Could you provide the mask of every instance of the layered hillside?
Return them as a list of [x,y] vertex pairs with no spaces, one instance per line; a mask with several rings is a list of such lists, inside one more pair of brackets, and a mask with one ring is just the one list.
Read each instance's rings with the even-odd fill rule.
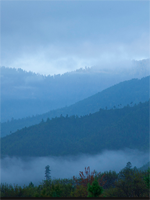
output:
[[76,115],[81,116],[99,111],[100,108],[106,109],[110,109],[114,107],[121,108],[129,103],[131,107],[132,106],[136,103],[147,101],[149,98],[149,82],[150,76],[148,76],[141,79],[134,79],[127,81],[122,82],[106,89],[101,92],[98,93],[74,104],[70,106],[59,109],[53,110],[44,114],[38,116],[23,118],[25,119],[13,120],[9,121],[1,124],[1,137],[3,137],[16,131],[25,127],[25,126],[28,127],[39,123],[43,120],[45,120],[48,118],[58,117],[62,114],[64,116],[69,115],[67,116]]
[[18,156],[24,157],[25,156],[58,156],[83,154],[96,154],[101,152],[104,150],[122,150],[126,148],[136,149],[145,151],[149,151],[149,101],[137,105],[132,107],[128,106],[120,109],[116,109],[104,110],[102,109],[98,112],[81,117],[76,116],[66,117],[53,118],[52,120],[48,119],[45,123],[43,120],[40,124],[32,126],[28,128],[24,128],[10,135],[0,139],[1,145],[1,155]]
[[149,66],[149,58],[144,60],[131,62],[132,63],[122,63],[122,65],[117,67],[117,66],[100,66],[82,69],[66,73],[61,75],[59,74],[52,76],[46,76],[25,71],[21,69],[9,68],[4,67],[0,67],[1,75],[0,73],[1,83],[1,122],[5,122],[13,118],[17,119],[34,115],[38,114],[42,114],[52,110],[68,106],[82,100],[118,83],[122,81],[129,80],[135,78],[141,78],[150,75]]
[[81,69],[73,72],[62,74],[64,75],[45,76],[37,74],[30,72],[23,71],[22,69],[15,69],[2,67],[1,70],[1,115],[1,121],[4,122],[13,118],[17,119],[34,115],[38,114],[42,114],[51,110],[60,108],[66,106],[68,106],[83,99],[88,97],[109,87],[124,80],[130,79],[126,74],[126,78],[122,75],[107,71],[89,71],[88,69],[84,70]]

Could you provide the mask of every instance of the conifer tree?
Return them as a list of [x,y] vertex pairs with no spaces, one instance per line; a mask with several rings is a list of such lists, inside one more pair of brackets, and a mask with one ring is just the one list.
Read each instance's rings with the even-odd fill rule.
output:
[[148,189],[150,189],[150,166],[147,171],[148,171],[148,175],[144,177],[144,180]]
[[87,188],[88,192],[88,196],[86,197],[99,197],[99,194],[100,196],[103,192],[103,189],[99,184],[97,179],[95,179],[92,184],[91,186],[89,182],[88,185],[88,190]]
[[45,168],[45,176],[46,180],[50,180],[51,178],[50,173],[51,169],[50,171],[50,166],[48,164]]

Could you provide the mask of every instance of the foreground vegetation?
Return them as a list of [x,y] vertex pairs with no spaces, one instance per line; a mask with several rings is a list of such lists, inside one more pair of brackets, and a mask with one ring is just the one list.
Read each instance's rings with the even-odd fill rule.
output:
[[0,189],[0,193],[1,197],[149,197],[150,187],[150,178],[149,180],[150,172],[150,168],[146,171],[140,171],[135,167],[131,169],[131,164],[132,163],[128,162],[125,168],[121,170],[118,174],[114,171],[111,171],[102,173],[92,172],[90,175],[90,168],[85,168],[85,172],[86,176],[81,171],[79,174],[81,178],[65,179],[56,179],[52,181],[49,175],[49,170],[47,165],[45,173],[46,180],[43,180],[39,186],[35,186],[32,182],[27,186],[24,185],[23,187],[16,185],[1,184]]

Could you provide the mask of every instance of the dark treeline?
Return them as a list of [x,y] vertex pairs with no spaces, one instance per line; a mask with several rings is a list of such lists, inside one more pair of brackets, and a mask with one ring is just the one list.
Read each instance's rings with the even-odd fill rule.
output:
[[[39,186],[35,186],[31,181],[28,186],[21,187],[17,185],[12,186],[5,183],[1,183],[0,187],[0,191],[1,197],[89,197],[89,193],[93,197],[122,197],[126,198],[135,197],[139,198],[140,197],[149,197],[150,187],[149,180],[150,172],[150,168],[145,171],[139,171],[136,167],[132,168],[131,162],[127,162],[125,169],[124,167],[118,174],[114,171],[106,171],[102,173],[98,173],[95,171],[90,174],[90,168],[85,169],[85,175],[84,172],[79,172],[80,178],[73,177],[73,179],[59,179],[51,180],[49,166],[45,166],[45,174],[46,180],[43,180]],[[97,187],[94,186],[95,181],[97,182]],[[91,191],[89,188],[89,184],[92,189]],[[96,188],[101,188],[97,191]]]
[[99,112],[80,117],[76,116],[62,116],[51,119],[47,119],[46,123],[42,120],[40,124],[25,128],[22,129],[5,137],[0,139],[1,145],[1,155],[18,156],[53,156],[76,155],[82,153],[94,154],[102,152],[104,150],[118,150],[126,148],[136,149],[144,151],[148,151],[149,147],[149,101],[131,107],[128,105],[121,109],[114,109],[106,110],[100,109]]

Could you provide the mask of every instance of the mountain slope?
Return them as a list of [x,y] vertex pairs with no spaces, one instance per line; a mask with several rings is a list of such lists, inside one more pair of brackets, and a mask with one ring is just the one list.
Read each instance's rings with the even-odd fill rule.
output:
[[1,126],[1,137],[3,137],[13,132],[17,131],[17,129],[21,129],[26,126],[27,127],[31,126],[32,125],[40,123],[42,119],[47,121],[47,118],[51,118],[60,116],[62,114],[63,116],[70,115],[68,116],[75,115],[79,115],[77,116],[85,115],[91,113],[97,112],[100,108],[105,108],[109,109],[115,106],[119,108],[120,108],[128,104],[133,105],[136,103],[147,101],[149,98],[149,82],[150,76],[148,76],[141,79],[134,79],[127,81],[122,82],[104,90],[90,97],[76,103],[68,107],[60,108],[62,109],[53,110],[42,115],[37,116],[33,117],[29,117],[24,119],[17,120],[13,120],[9,122],[2,123]]
[[48,118],[47,122],[41,122],[40,124],[25,128],[1,139],[1,155],[18,156],[58,156],[83,154],[95,154],[99,153],[104,150],[121,150],[125,148],[130,148],[147,151],[149,150],[149,100],[148,102],[142,103],[133,107],[127,106],[121,109],[101,110],[93,114],[88,115],[79,118],[74,116],[70,117],[61,117],[50,120]]

